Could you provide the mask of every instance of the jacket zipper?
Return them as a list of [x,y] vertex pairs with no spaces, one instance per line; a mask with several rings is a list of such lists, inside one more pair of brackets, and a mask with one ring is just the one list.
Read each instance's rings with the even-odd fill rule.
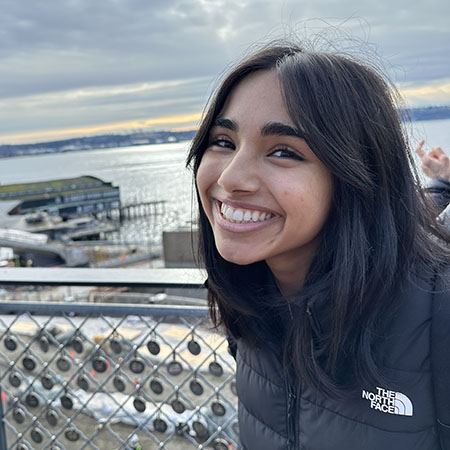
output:
[[297,450],[297,402],[297,395],[294,388],[289,381],[289,378],[286,379],[288,398],[288,419],[287,423],[288,427],[288,450]]
[[[286,374],[285,380],[287,389],[288,399],[288,429],[287,427],[288,435],[288,450],[299,450],[298,443],[298,417],[299,413],[297,404],[298,400],[299,394],[293,386],[291,382],[290,377]],[[320,327],[313,314],[311,309],[308,304],[306,310],[311,326],[315,333],[320,333]]]
[[316,335],[320,335],[321,331],[321,328],[312,311],[310,305],[307,305],[306,310],[307,315],[312,329],[316,334]]

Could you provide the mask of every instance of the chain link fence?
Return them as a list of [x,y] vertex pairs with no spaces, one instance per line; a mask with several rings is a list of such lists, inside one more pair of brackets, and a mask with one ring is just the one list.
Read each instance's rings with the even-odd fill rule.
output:
[[228,450],[237,448],[238,434],[236,411],[237,402],[234,375],[235,367],[233,358],[228,353],[226,339],[211,328],[206,307],[137,305],[82,304],[11,302],[0,302],[0,380],[3,423],[1,448],[18,450],[65,449],[164,449],[173,450],[203,449]]

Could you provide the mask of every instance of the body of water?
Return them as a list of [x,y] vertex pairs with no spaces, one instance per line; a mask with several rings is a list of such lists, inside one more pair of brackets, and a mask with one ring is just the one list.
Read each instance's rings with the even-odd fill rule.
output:
[[[9,158],[0,158],[0,184],[7,184],[91,175],[120,186],[121,198],[123,205],[137,200],[144,201],[163,200],[167,202],[166,213],[163,217],[141,219],[125,224],[120,237],[121,242],[146,242],[158,246],[161,241],[162,230],[186,225],[190,226],[191,222],[196,216],[191,172],[184,168],[189,142],[139,146],[40,155],[36,156]],[[422,139],[426,139],[428,147],[440,145],[450,154],[450,119],[443,120],[414,122],[406,126],[406,131],[413,146]]]
[[137,201],[145,201],[166,200],[166,215],[139,219],[124,223],[119,240],[123,243],[150,243],[157,246],[160,244],[162,230],[184,225],[191,226],[192,175],[184,166],[189,142],[156,145],[149,145],[84,151],[11,158],[0,158],[0,184],[7,184],[75,177],[86,175],[95,176],[120,187],[121,201],[123,205]]

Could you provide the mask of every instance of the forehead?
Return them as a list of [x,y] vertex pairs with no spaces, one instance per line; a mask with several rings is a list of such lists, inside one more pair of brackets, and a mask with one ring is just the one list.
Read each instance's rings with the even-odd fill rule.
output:
[[239,123],[257,123],[262,124],[270,122],[280,122],[293,125],[292,121],[288,113],[282,94],[280,83],[275,70],[258,71],[251,74],[238,83],[231,92],[218,116],[229,118]]

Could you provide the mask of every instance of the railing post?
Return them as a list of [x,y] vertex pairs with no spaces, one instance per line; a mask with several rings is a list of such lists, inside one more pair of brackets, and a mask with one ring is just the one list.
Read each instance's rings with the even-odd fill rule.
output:
[[6,450],[7,448],[6,436],[5,425],[3,418],[4,418],[4,413],[3,404],[5,397],[4,395],[0,383],[0,450]]

